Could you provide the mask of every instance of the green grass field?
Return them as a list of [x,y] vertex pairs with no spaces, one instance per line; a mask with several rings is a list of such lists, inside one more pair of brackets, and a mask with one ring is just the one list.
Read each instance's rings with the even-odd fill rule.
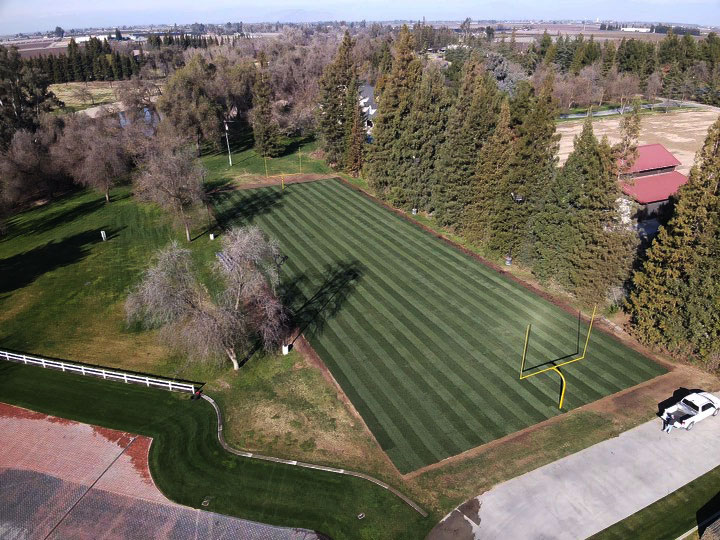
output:
[[[202,162],[208,172],[207,181],[214,182],[232,180],[241,183],[258,181],[253,176],[257,175],[264,176],[266,172],[265,166],[266,160],[252,148],[245,147],[241,144],[232,154],[233,167],[229,166],[227,152],[215,152],[202,157]],[[289,143],[287,152],[283,156],[267,159],[267,170],[268,176],[274,176],[282,174],[297,174],[302,173],[325,174],[333,172],[323,160],[313,158],[310,154],[319,148],[317,142],[313,141],[296,140]]]
[[[113,190],[111,203],[106,205],[101,194],[86,191],[70,195],[52,204],[20,214],[10,220],[8,234],[0,239],[0,346],[44,354],[59,355],[82,360],[78,350],[100,346],[112,357],[114,340],[122,330],[122,310],[116,309],[131,286],[148,263],[148,255],[179,236],[170,226],[170,220],[159,210],[148,205],[139,205],[132,199],[129,188]],[[106,230],[109,241],[101,242],[100,230]]]
[[[0,401],[61,417],[153,437],[149,463],[154,481],[163,492],[176,502],[198,508],[205,497],[211,497],[210,506],[203,509],[267,523],[316,530],[337,539],[422,538],[433,524],[436,516],[424,518],[399,499],[382,488],[357,478],[235,456],[222,449],[216,438],[216,415],[206,401],[191,401],[188,396],[143,387],[112,382],[0,361]],[[366,514],[365,520],[356,519],[360,511]]]
[[[522,381],[517,380],[526,324],[533,324],[527,364],[528,368],[577,354],[587,327],[571,315],[334,180],[308,184],[224,193],[215,202],[225,223],[256,224],[278,239],[289,258],[284,267],[286,297],[298,313],[299,324],[361,414],[379,442],[401,472],[409,472],[557,415],[558,378],[553,373]],[[569,410],[666,372],[664,368],[597,330],[591,338],[587,359],[566,369],[568,384],[565,406]]]
[[629,538],[653,540],[672,540],[678,538],[692,528],[701,524],[705,527],[720,515],[720,466],[636,513],[593,536],[591,540],[619,540]]

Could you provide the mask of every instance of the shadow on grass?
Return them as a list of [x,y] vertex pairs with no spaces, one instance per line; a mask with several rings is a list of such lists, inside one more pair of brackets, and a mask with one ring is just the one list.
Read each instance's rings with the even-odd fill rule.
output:
[[16,221],[11,222],[6,239],[29,234],[42,234],[99,210],[106,204],[104,198],[100,197],[97,199],[74,205],[66,209],[50,213],[39,213],[35,216],[19,223]]
[[291,322],[294,328],[298,328],[298,333],[290,343],[294,343],[300,335],[306,332],[314,334],[321,333],[326,322],[337,314],[359,281],[363,273],[363,267],[357,260],[326,265],[323,282],[312,297],[308,298],[301,292],[300,287],[306,276],[301,276],[300,278],[284,284],[281,291],[281,296],[285,305],[290,307],[292,313]]
[[308,144],[314,141],[315,137],[311,135],[301,137],[295,137],[291,139],[285,144],[280,153],[276,157],[283,157],[294,154],[299,150],[301,146]]
[[[581,337],[581,313],[579,310],[578,315],[577,325],[576,346],[576,350],[551,360],[532,366],[525,366],[521,374],[540,368],[553,366],[557,363],[562,363],[563,361],[567,361],[578,355],[580,351]],[[532,339],[532,333],[531,331],[529,338]]]
[[247,225],[256,217],[267,213],[279,206],[283,195],[283,191],[254,191],[247,195],[242,195],[230,190],[219,190],[209,196],[210,207],[215,209],[215,219],[217,227],[225,230],[235,225]]
[[[28,285],[44,274],[65,266],[76,263],[88,255],[91,245],[102,242],[99,230],[94,229],[82,232],[57,241],[50,242],[28,251],[0,260],[0,294],[7,293]],[[105,229],[109,240],[117,236],[118,230]]]
[[706,530],[720,519],[720,492],[719,492],[696,512],[696,518],[698,526],[698,535],[702,538]]

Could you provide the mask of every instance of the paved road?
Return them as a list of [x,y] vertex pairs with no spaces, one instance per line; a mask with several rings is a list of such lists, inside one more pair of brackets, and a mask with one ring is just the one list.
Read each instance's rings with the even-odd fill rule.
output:
[[668,435],[661,431],[662,421],[658,418],[611,439],[503,483],[456,509],[431,534],[430,538],[481,539],[511,538],[516,539],[570,539],[585,538],[623,519],[720,465],[720,416],[709,418],[696,425],[692,431],[674,430]]

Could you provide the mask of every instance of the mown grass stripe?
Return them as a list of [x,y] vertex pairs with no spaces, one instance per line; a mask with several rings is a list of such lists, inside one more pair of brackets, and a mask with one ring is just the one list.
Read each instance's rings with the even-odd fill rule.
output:
[[[227,208],[240,207],[236,221],[258,223],[278,238],[289,257],[283,279],[294,280],[305,298],[313,295],[327,274],[328,265],[357,261],[363,274],[335,316],[325,322],[321,331],[308,330],[310,340],[400,470],[406,472],[466,448],[493,439],[556,414],[557,377],[545,374],[525,381],[516,380],[526,323],[533,323],[529,364],[542,362],[577,350],[577,318],[417,227],[335,181],[290,186],[284,193],[275,188],[245,192],[226,199]],[[593,334],[588,359],[568,369],[568,405],[577,406],[663,372],[662,368],[599,332]]]

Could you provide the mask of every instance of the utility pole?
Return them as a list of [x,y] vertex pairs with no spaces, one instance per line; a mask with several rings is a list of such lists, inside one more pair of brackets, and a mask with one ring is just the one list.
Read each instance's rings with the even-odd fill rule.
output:
[[224,121],[226,140],[228,152],[229,166],[232,167],[232,160],[229,142],[229,138],[228,133],[229,129],[228,126],[227,121]]

